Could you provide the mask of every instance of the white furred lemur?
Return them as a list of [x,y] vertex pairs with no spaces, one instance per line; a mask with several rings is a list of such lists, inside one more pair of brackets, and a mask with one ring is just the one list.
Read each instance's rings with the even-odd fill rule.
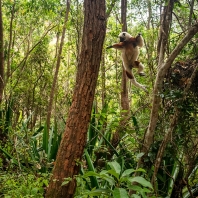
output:
[[143,71],[144,67],[144,65],[140,62],[137,60],[139,55],[139,48],[140,48],[144,45],[144,41],[142,36],[139,33],[136,37],[132,37],[129,33],[125,32],[123,32],[119,34],[120,43],[117,43],[107,47],[107,49],[112,48],[114,48],[122,51],[122,57],[123,65],[125,69],[127,77],[128,77],[135,86],[140,88],[144,90],[145,91],[147,91],[145,86],[137,82],[133,74],[132,69],[133,68],[137,68],[140,76],[144,76],[145,75]]

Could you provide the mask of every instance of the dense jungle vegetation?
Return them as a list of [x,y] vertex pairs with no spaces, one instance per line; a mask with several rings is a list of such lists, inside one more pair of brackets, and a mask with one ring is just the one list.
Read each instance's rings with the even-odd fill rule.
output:
[[[166,198],[192,198],[198,197],[198,34],[198,0],[177,0],[159,1],[145,0],[141,1],[133,0],[71,0],[0,0],[0,197],[11,198],[27,197],[48,198],[74,197],[79,198],[97,197],[104,198],[145,198],[149,197]],[[135,37],[140,32],[144,39],[144,45],[140,50],[139,60],[145,65],[145,76],[139,76],[136,69],[132,69],[137,82],[147,86],[147,92],[136,87],[127,79],[123,69],[120,51],[106,48],[114,43],[119,42],[118,36],[122,31],[126,31]]]

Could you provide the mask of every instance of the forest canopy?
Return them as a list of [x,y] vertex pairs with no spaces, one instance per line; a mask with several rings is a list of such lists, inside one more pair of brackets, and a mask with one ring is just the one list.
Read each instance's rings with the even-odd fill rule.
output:
[[[154,197],[187,198],[198,196],[198,124],[198,43],[198,1],[192,0],[163,1],[109,0],[76,0],[72,1],[42,0],[33,1],[27,0],[0,0],[0,197],[48,197],[84,197],[99,197],[103,198],[116,197]],[[144,45],[140,50],[138,59],[144,66],[145,76],[139,76],[137,69],[132,68],[133,74],[137,82],[146,86],[147,92],[135,87],[127,76],[123,66],[120,50],[106,49],[119,41],[118,35],[122,32],[128,32],[135,38],[140,32],[144,40]]]

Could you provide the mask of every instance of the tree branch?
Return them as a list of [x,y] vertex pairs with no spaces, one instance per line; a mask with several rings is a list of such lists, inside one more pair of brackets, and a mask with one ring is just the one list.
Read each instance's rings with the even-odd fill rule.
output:
[[167,60],[164,64],[162,64],[158,72],[155,83],[154,87],[153,96],[153,102],[150,118],[149,126],[147,131],[145,135],[144,144],[142,151],[146,153],[149,149],[153,141],[154,132],[156,127],[156,125],[158,118],[158,112],[160,104],[161,98],[160,100],[160,95],[159,95],[162,89],[162,85],[163,83],[164,77],[171,65],[177,56],[181,51],[184,47],[192,38],[198,31],[198,23],[196,23],[188,32],[186,35],[176,47],[172,52]]

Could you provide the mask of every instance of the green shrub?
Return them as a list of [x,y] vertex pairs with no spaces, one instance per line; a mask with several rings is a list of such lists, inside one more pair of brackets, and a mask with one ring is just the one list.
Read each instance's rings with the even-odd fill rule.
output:
[[9,173],[1,175],[0,180],[0,195],[4,195],[5,198],[33,198],[31,197],[38,198],[42,198],[44,197],[45,189],[48,184],[48,180],[49,176],[48,174],[38,174],[37,176],[30,174],[23,174],[25,173],[19,174],[20,173],[14,174],[15,173],[12,174]]

